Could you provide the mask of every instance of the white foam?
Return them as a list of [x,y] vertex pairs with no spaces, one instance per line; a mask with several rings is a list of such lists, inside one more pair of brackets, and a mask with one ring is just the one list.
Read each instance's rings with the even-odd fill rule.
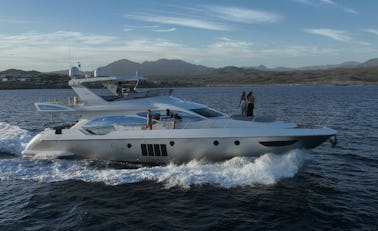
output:
[[108,185],[116,185],[150,181],[162,183],[166,188],[177,187],[181,187],[187,189],[194,185],[201,185],[208,184],[226,188],[274,184],[280,179],[293,177],[297,172],[306,157],[306,153],[298,150],[295,150],[283,155],[266,154],[254,160],[243,158],[234,158],[224,162],[212,164],[206,164],[199,161],[192,161],[183,165],[177,165],[171,164],[167,166],[148,167],[144,167],[136,169],[117,169],[99,168],[91,162],[85,161],[63,160],[39,160],[35,159],[31,160],[17,158],[0,160],[0,179],[11,179],[34,180],[44,182],[49,182],[71,180],[81,180],[87,182],[102,182]]
[[20,127],[3,122],[0,122],[0,152],[16,155],[21,155],[21,153],[24,149],[29,141],[31,140],[32,136],[31,132],[20,128]]

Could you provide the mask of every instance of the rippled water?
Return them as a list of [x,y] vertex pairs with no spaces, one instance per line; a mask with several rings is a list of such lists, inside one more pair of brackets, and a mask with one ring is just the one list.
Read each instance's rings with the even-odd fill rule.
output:
[[[5,230],[25,229],[30,230],[69,230],[73,229],[94,230],[110,229],[179,230],[199,229],[204,230],[304,230],[378,230],[378,150],[378,86],[330,87],[291,86],[287,87],[221,88],[176,88],[173,95],[188,100],[203,103],[230,114],[239,113],[238,103],[240,94],[243,90],[253,90],[256,99],[255,114],[308,124],[326,125],[338,130],[338,147],[332,148],[328,142],[312,151],[306,152],[295,150],[283,155],[268,153],[256,159],[236,158],[221,163],[209,164],[193,161],[187,164],[149,167],[107,162],[41,159],[22,159],[20,153],[31,138],[49,124],[50,115],[38,113],[31,103],[42,100],[53,99],[64,101],[73,96],[72,90],[9,90],[0,92],[0,229]],[[75,120],[73,116],[55,117],[54,120]]]

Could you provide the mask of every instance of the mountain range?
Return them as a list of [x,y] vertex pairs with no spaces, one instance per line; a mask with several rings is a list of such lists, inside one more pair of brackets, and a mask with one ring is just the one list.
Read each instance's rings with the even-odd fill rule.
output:
[[[156,61],[147,61],[140,63],[134,62],[126,59],[122,59],[111,63],[103,67],[106,74],[109,75],[135,75],[136,73],[142,76],[184,76],[207,75],[217,71],[218,70],[226,69],[232,67],[214,68],[193,64],[177,59],[160,59]],[[307,66],[296,68],[279,67],[273,68],[269,68],[263,65],[252,67],[233,67],[239,70],[245,69],[247,70],[270,71],[280,72],[285,71],[294,71],[317,70],[327,70],[339,68],[355,68],[378,67],[378,58],[374,58],[362,63],[353,61],[330,65]]]
[[177,76],[194,75],[198,75],[207,74],[213,71],[216,68],[210,68],[205,66],[192,64],[181,60],[175,59],[160,59],[156,61],[146,61],[142,63],[137,63],[126,59],[122,59],[104,66],[103,69],[105,74],[114,76],[127,75],[135,75],[137,74],[143,76]]
[[[260,66],[258,67],[240,67],[230,66],[219,68],[213,68],[189,63],[179,60],[160,59],[156,61],[139,63],[134,62],[124,59],[111,63],[103,67],[105,74],[118,76],[127,75],[134,75],[137,73],[141,76],[147,77],[150,83],[147,81],[147,86],[213,86],[257,84],[267,85],[272,84],[324,84],[341,85],[364,84],[378,84],[378,58],[361,63],[357,62],[346,62],[341,64],[333,65],[314,66],[298,68],[268,68]],[[151,83],[160,83],[157,85]]]
[[[287,68],[283,67],[273,68],[268,68],[262,65],[254,67],[240,67],[230,66],[219,68],[213,68],[189,63],[181,60],[173,59],[160,59],[156,61],[148,61],[141,63],[134,62],[126,59],[119,60],[102,67],[105,75],[121,76],[130,75],[137,75],[145,77],[144,86],[151,87],[192,86],[220,86],[241,85],[300,84],[351,85],[362,84],[378,84],[378,58],[362,62],[347,62],[335,65],[312,66],[297,68]],[[68,70],[47,73],[43,73],[35,71],[26,71],[14,69],[10,69],[0,72],[0,89],[31,88],[66,88],[68,80]],[[90,75],[94,73],[89,71],[84,73]]]
[[340,64],[317,65],[315,66],[307,66],[295,68],[282,67],[270,68],[265,67],[267,66],[262,65],[254,67],[250,67],[250,68],[263,71],[287,71],[308,70],[326,70],[340,68],[356,68],[373,67],[377,67],[378,65],[378,58],[374,58],[376,59],[371,59],[365,62],[358,62],[354,61],[344,62]]
[[[263,65],[246,67],[241,67],[229,66],[218,68],[214,68],[201,65],[192,64],[178,59],[161,59],[154,61],[147,61],[140,63],[135,62],[125,59],[117,60],[102,67],[105,75],[113,76],[132,75],[138,75],[147,77],[152,76],[190,76],[207,75],[219,72],[226,69],[228,70],[232,69],[235,71],[241,72],[261,71],[280,72],[303,71],[329,70],[341,68],[345,69],[360,68],[378,67],[378,58],[372,59],[365,62],[358,62],[354,61],[344,62],[340,64],[319,65],[313,66],[307,66],[295,68],[281,67],[270,68]],[[68,74],[68,70],[64,70],[60,71],[55,71],[51,73]],[[92,74],[92,71],[87,71],[86,74]]]

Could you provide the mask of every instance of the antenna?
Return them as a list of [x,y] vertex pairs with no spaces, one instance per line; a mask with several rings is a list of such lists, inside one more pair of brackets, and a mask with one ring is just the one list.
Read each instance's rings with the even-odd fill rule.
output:
[[77,78],[81,76],[81,65],[79,61],[77,62],[78,66],[78,67],[72,65],[71,48],[69,48],[69,62],[70,68],[69,66],[68,73],[69,77],[71,77],[73,79]]
[[72,61],[71,52],[71,48],[69,48],[69,68],[73,67],[72,66]]

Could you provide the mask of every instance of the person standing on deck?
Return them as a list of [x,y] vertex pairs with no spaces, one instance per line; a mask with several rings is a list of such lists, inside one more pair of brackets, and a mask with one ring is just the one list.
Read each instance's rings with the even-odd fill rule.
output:
[[118,96],[118,97],[122,97],[123,95],[122,83],[120,82],[119,81],[117,87],[116,92]]
[[150,130],[152,130],[152,122],[153,124],[152,119],[151,111],[149,108],[147,111],[146,117],[147,121],[147,125],[146,128]]
[[243,91],[241,96],[240,99],[239,106],[241,109],[241,114],[243,117],[246,116],[246,93],[247,92]]
[[254,97],[252,92],[249,92],[247,95],[247,104],[246,109],[247,109],[246,111],[247,117],[253,117],[254,112],[253,114],[255,99],[255,97]]

